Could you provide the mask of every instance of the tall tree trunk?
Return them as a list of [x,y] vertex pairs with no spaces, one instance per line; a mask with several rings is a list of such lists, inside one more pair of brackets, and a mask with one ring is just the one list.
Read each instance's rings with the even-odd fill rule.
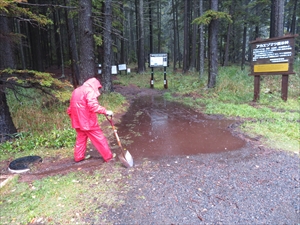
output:
[[290,28],[290,33],[292,34],[296,34],[296,20],[297,16],[296,11],[297,13],[297,8],[298,0],[293,0],[295,1],[294,4],[292,18],[292,20]]
[[185,0],[184,3],[184,39],[183,56],[183,73],[186,73],[188,70],[189,64],[188,66],[189,58],[189,9],[189,0]]
[[[134,29],[135,31],[134,26],[134,10],[130,10],[128,17],[128,21],[129,39],[129,46],[130,44],[131,48],[129,48],[129,54],[132,62],[136,62],[137,44],[138,43],[134,40],[138,40],[136,38],[138,37],[137,34],[136,35],[135,37],[134,32],[135,34]],[[128,8],[133,9],[132,2],[129,2],[130,6],[130,7]],[[137,33],[138,30],[139,29],[136,29],[136,33]]]
[[[23,44],[22,39],[24,38],[20,38],[19,48],[20,52],[20,57],[22,66],[21,67],[24,71],[26,68],[25,57],[23,48]],[[16,22],[17,33],[20,34],[21,34],[20,21],[21,20],[17,19]]]
[[[13,122],[12,118],[10,114],[9,107],[6,100],[6,96],[5,92],[0,91],[0,143],[10,139],[12,134],[18,133]],[[0,81],[0,90],[4,84],[2,81]]]
[[104,28],[105,26],[104,33],[104,57],[102,79],[103,85],[103,89],[105,92],[109,92],[113,91],[111,75],[111,69],[112,65],[111,61],[112,57],[112,34],[111,36],[112,28],[112,0],[105,0],[105,20]]
[[153,0],[148,0],[149,14],[149,43],[150,41],[149,45],[150,47],[149,49],[150,53],[154,53],[153,48],[153,28],[152,13],[152,6],[151,1]]
[[139,10],[139,0],[135,0],[135,13],[136,29],[136,34],[135,32],[136,39],[135,37],[136,43],[136,50],[137,62],[139,62],[139,61],[140,55],[139,57],[140,52],[139,48],[140,48],[139,38],[139,34],[141,31],[139,30],[140,28]]
[[[209,35],[208,33],[209,39],[209,57],[208,62],[209,66],[208,83],[207,87],[210,88],[214,88],[216,84],[216,79],[218,71],[218,47],[217,49],[218,43],[218,23],[217,19],[212,19],[209,25]],[[218,11],[218,0],[210,0],[211,8],[211,10]]]
[[173,49],[174,47],[173,54],[173,69],[175,72],[176,68],[176,64],[178,56],[177,43],[177,34],[178,32],[176,24],[176,17],[177,17],[175,5],[174,0],[172,0],[173,18],[173,28],[174,36],[173,36],[174,38],[173,47],[174,45]]
[[60,62],[58,62],[60,66],[62,73],[61,77],[65,77],[64,70],[64,60],[63,49],[62,36],[62,32],[59,12],[57,8],[55,11],[55,13],[57,20],[57,24],[58,30],[56,31],[56,35],[57,33],[59,43],[57,43],[57,45],[59,49],[58,53],[60,57],[57,58],[60,59]]
[[[205,51],[204,34],[204,28],[202,24],[201,24],[199,28],[199,61],[199,72],[200,80],[203,76],[204,72],[204,67]],[[203,0],[199,0],[199,16],[202,16],[203,14]]]
[[[15,64],[12,45],[11,40],[13,39],[9,36],[11,31],[9,24],[9,19],[4,16],[0,16],[0,69],[10,68],[15,70]],[[4,81],[0,80],[0,143],[10,139],[10,135],[16,133],[17,131],[13,122],[9,109],[6,98],[5,87]]]
[[175,6],[176,16],[176,25],[177,33],[176,31],[177,39],[177,43],[176,43],[178,47],[177,48],[178,52],[177,56],[178,55],[179,68],[181,68],[182,52],[181,54],[180,45],[180,37],[178,27],[179,27],[178,23],[179,25],[178,20],[178,7],[177,3],[175,3],[176,7]]
[[158,0],[157,3],[157,22],[158,38],[157,51],[158,53],[161,52],[161,32],[162,34],[161,27],[161,0]]
[[245,62],[246,50],[246,46],[247,42],[246,44],[247,30],[247,25],[245,22],[243,32],[243,37],[242,52],[241,66],[241,70],[244,70],[245,68]]
[[[125,64],[127,63],[125,57],[125,41],[124,34],[125,24],[125,20],[123,20],[122,25],[120,45],[121,45],[120,52],[120,62],[121,64],[125,63]],[[123,16],[125,16],[124,13],[124,7],[121,1],[120,6],[120,10]]]
[[43,62],[42,48],[41,41],[40,29],[37,25],[37,24],[34,25],[35,22],[32,22],[29,26],[30,42],[31,56],[31,60],[32,64],[31,69],[39,71],[44,71]]
[[[60,68],[61,62],[60,46],[61,44],[60,40],[59,27],[59,19],[57,11],[58,11],[58,8],[56,8],[52,11],[53,17],[53,24],[55,44],[54,43],[56,58],[56,62],[57,68]],[[53,5],[57,3],[53,0],[51,2]]]
[[[192,38],[191,55],[191,63],[189,67],[191,71],[194,71],[196,68],[196,57],[197,43],[196,45],[197,38],[196,40],[197,32],[197,26],[199,25],[193,24],[192,27],[193,32],[192,33]],[[197,17],[198,17],[197,12],[197,7],[196,0],[193,0],[192,5],[193,3],[193,18],[192,20]]]
[[94,44],[92,24],[92,4],[91,0],[80,0],[79,3],[80,7],[79,14],[79,23],[80,43],[79,47],[80,61],[80,76],[79,83],[80,85],[85,82],[88,78],[95,76],[95,62],[94,57],[95,59],[94,50]]
[[[74,18],[71,18],[70,10],[69,9],[65,9],[66,20],[69,44],[70,55],[71,61],[72,79],[73,87],[76,88],[79,84],[79,59],[78,55],[76,39],[75,30],[73,19]],[[70,5],[69,0],[65,0],[65,5]]]
[[278,37],[283,36],[284,32],[283,28],[284,16],[284,0],[272,0],[271,3],[271,10],[270,29],[270,38],[274,37]]
[[[229,56],[230,39],[232,28],[232,24],[230,23],[229,22],[228,26],[226,38],[226,43],[225,47],[224,60],[223,66],[228,66]],[[233,5],[235,4],[235,0],[233,0],[231,5],[228,7],[230,7],[229,12],[230,15],[234,14],[233,13]]]
[[143,4],[143,0],[139,0],[139,30],[138,49],[139,53],[138,58],[138,73],[143,73],[145,70],[145,60],[144,43],[144,21]]

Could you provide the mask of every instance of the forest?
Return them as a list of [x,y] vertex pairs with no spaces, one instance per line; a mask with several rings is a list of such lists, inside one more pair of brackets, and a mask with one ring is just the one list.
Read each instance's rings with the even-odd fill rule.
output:
[[[300,207],[299,202],[299,137],[300,31],[300,0],[0,0],[0,224],[299,224]],[[98,121],[114,153],[121,152],[113,133],[118,129],[122,144],[134,157],[134,168],[124,169],[117,157],[115,162],[104,163],[97,150],[89,143],[85,152],[92,157],[76,164],[73,157],[76,131],[72,128],[67,110],[73,90],[87,79],[95,76],[100,79],[103,86],[98,100],[101,106],[113,111],[116,130],[103,114],[98,116]],[[262,40],[277,39],[293,37],[293,45],[281,45],[282,49],[287,48],[288,73],[257,76],[251,73],[253,61],[260,54],[254,55],[253,44]],[[155,68],[155,86],[151,88],[150,75],[152,71],[150,54],[167,56],[167,89],[162,76],[162,68]],[[8,165],[25,156],[36,156],[41,159],[22,174],[13,174]],[[131,69],[130,74],[124,73],[112,74],[112,67],[124,65]],[[261,83],[260,99],[254,101],[256,83]],[[209,150],[210,143],[214,151],[217,147],[222,152],[202,153],[200,149]],[[282,98],[283,79],[286,83],[287,100]],[[158,152],[157,158],[153,159],[146,154]],[[187,153],[188,148],[197,150],[199,154]],[[231,144],[236,145],[237,150],[230,151]],[[181,155],[171,155],[173,148]],[[231,137],[245,145],[237,145]],[[135,105],[137,101],[146,106]]]
[[[286,34],[300,34],[300,13],[298,0],[192,0],[93,0],[53,0],[49,1],[41,0],[2,0],[0,4],[0,66],[1,72],[0,83],[1,105],[1,121],[2,133],[14,133],[11,127],[5,89],[17,86],[38,88],[45,92],[49,92],[46,87],[54,84],[59,86],[58,81],[52,81],[44,77],[44,72],[52,68],[60,69],[62,77],[66,77],[74,87],[79,86],[87,77],[98,76],[102,82],[104,91],[109,92],[113,90],[111,75],[111,69],[112,65],[126,64],[131,66],[139,75],[149,70],[149,53],[168,53],[169,66],[174,71],[180,71],[184,74],[193,71],[199,73],[199,79],[206,72],[208,76],[207,88],[215,88],[219,66],[239,65],[243,70],[251,61],[251,55],[250,42],[259,38],[265,39],[282,36]],[[295,47],[295,58],[298,57],[300,40],[297,36]],[[102,74],[97,74],[97,67],[101,63]],[[70,73],[65,72],[66,67],[70,69]]]

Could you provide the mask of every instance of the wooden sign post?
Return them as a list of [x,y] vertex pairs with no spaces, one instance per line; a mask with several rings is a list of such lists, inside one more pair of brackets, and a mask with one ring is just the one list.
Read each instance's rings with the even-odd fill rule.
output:
[[288,35],[276,38],[264,39],[257,39],[254,41],[250,42],[252,49],[252,53],[251,74],[248,75],[254,75],[254,101],[257,101],[259,99],[260,91],[260,75],[282,75],[282,79],[281,96],[284,101],[288,100],[287,99],[288,91],[288,74],[296,74],[293,71],[294,49],[295,43],[295,37],[299,35]]

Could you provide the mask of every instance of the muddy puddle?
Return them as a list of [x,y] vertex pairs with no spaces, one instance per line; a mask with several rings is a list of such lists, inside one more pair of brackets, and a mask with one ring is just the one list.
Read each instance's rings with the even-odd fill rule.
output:
[[135,100],[126,114],[122,118],[120,123],[116,124],[121,141],[124,148],[129,150],[134,159],[149,158],[157,158],[169,156],[202,154],[209,153],[215,153],[227,151],[237,150],[245,146],[245,142],[239,138],[232,135],[228,127],[234,121],[208,119],[203,115],[196,112],[180,104],[164,100],[162,97],[152,96],[144,96]]

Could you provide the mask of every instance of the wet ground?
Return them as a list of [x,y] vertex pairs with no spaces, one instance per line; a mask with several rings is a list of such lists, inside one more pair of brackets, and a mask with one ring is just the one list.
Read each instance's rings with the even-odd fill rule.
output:
[[[117,193],[124,204],[117,208],[109,206],[101,206],[106,213],[99,214],[97,220],[93,212],[84,219],[85,224],[100,224],[95,221],[101,221],[106,224],[234,224],[300,224],[300,194],[299,155],[266,148],[257,140],[251,140],[232,128],[237,121],[230,121],[209,117],[177,104],[164,101],[161,97],[161,91],[149,89],[142,89],[132,86],[127,87],[117,86],[115,90],[123,94],[130,100],[131,104],[127,113],[123,115],[116,115],[115,122],[123,146],[128,149],[134,158],[135,163],[134,167],[122,171],[124,177],[131,177],[120,182],[129,191],[124,198],[124,192]],[[103,166],[102,160],[97,152],[93,149],[88,151],[92,155],[91,159],[75,164],[72,157],[62,159],[58,158],[48,158],[40,165],[35,166],[35,170],[21,176],[20,180],[29,181],[51,175],[62,174],[77,170],[92,171]],[[114,136],[109,136],[114,152],[118,152]],[[103,125],[104,130],[111,133],[107,120]],[[1,172],[6,171],[3,166]]]
[[[272,149],[265,148],[259,139],[250,139],[232,128],[237,121],[229,121],[221,120],[217,117],[208,117],[173,103],[163,101],[153,89],[145,92],[135,92],[136,88],[126,89],[119,87],[118,91],[132,98],[132,103],[128,113],[124,115],[118,127],[120,136],[128,149],[132,154],[136,163],[132,169],[125,170],[123,175],[132,177],[124,181],[130,190],[126,196],[126,200],[122,206],[117,208],[107,208],[107,213],[99,215],[100,221],[106,221],[112,224],[222,224],[226,225],[237,224],[249,225],[256,224],[275,224],[279,225],[288,224],[300,225],[300,190],[299,155]],[[86,222],[93,223],[94,221],[87,217]],[[134,136],[135,142],[129,143]]]
[[[167,157],[180,156],[187,156],[200,154],[217,153],[238,150],[245,146],[246,142],[239,137],[234,136],[229,128],[236,121],[232,121],[221,119],[213,119],[175,102],[166,101],[158,91],[149,89],[145,90],[131,98],[131,103],[129,108],[125,114],[113,118],[116,127],[123,147],[131,153],[135,164],[140,164],[145,159],[155,160]],[[31,170],[21,175],[20,180],[28,182],[48,176],[59,174],[64,174],[78,170],[86,170],[95,169],[103,163],[103,160],[92,144],[89,143],[86,154],[91,156],[91,159],[78,163],[74,163],[72,155],[68,158],[52,157],[43,159],[43,162],[30,165]],[[105,121],[102,125],[104,132],[109,138],[112,151],[119,155],[121,150],[118,146],[115,138],[112,134],[108,121]],[[10,173],[7,169],[10,161],[8,160],[2,163],[1,175],[5,175],[2,180],[6,178]],[[130,88],[130,92],[134,92],[134,88]],[[135,92],[140,89],[135,88]],[[125,96],[129,93],[123,93]]]
[[164,100],[162,96],[143,96],[134,100],[126,114],[122,118],[121,123],[117,124],[119,136],[123,138],[127,148],[135,159],[146,158],[155,158],[180,155],[193,155],[203,153],[213,153],[236,150],[240,149],[245,145],[245,141],[237,137],[233,136],[228,127],[235,121],[211,119],[180,104]]

